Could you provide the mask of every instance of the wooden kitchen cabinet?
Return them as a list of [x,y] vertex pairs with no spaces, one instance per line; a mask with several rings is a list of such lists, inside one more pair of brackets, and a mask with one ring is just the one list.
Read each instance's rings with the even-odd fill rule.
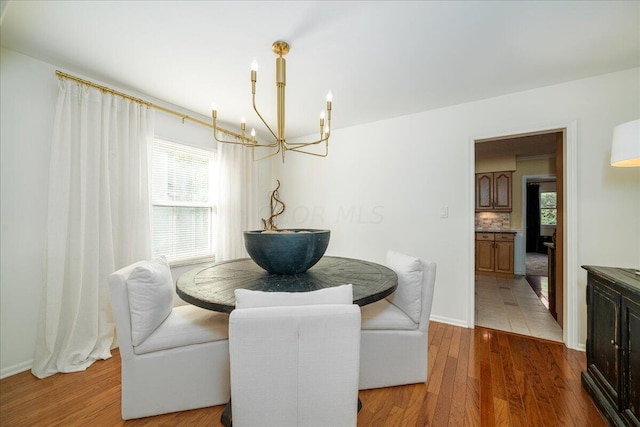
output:
[[620,426],[640,426],[640,276],[635,274],[633,270],[608,267],[582,266],[588,271],[587,284],[587,337],[586,346],[587,368],[582,374],[582,384],[611,425]]
[[482,173],[476,174],[476,211],[487,211],[512,212],[512,172],[506,171],[504,172],[498,172]]
[[476,233],[476,271],[488,273],[493,273],[495,264],[495,242],[493,233]]
[[509,277],[513,277],[514,273],[514,234],[508,233],[496,233],[495,246],[495,273],[504,274]]
[[475,270],[477,274],[488,275],[510,278],[514,277],[514,233],[488,232],[476,232]]

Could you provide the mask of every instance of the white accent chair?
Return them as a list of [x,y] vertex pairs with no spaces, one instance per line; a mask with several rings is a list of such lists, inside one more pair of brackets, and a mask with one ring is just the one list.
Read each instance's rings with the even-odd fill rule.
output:
[[[360,331],[360,308],[353,304],[352,285],[347,285],[318,291],[299,293],[276,293],[236,290],[236,309],[230,314],[229,339],[231,363],[231,415],[233,427],[335,427],[357,426]],[[325,297],[334,290],[347,296],[338,298],[337,303]],[[318,292],[323,296],[316,300]]]
[[228,339],[228,315],[214,312],[190,305],[173,307],[173,295],[175,291],[169,267],[162,258],[149,261],[141,261],[121,269],[110,275],[108,279],[121,358],[121,414],[125,420],[228,403],[230,394]]
[[393,251],[388,251],[386,265],[398,274],[398,286],[393,295],[362,308],[361,354],[359,386],[360,390],[424,382],[427,380],[428,350],[428,329],[434,289],[436,270],[436,263],[428,262]]

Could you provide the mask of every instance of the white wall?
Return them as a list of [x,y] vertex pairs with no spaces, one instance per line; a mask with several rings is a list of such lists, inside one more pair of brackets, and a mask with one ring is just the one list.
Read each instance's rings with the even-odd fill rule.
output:
[[0,359],[2,377],[7,369],[23,370],[30,367],[35,346],[36,327],[43,273],[43,257],[47,204],[47,190],[50,143],[57,92],[55,68],[3,49],[0,54],[0,125],[1,129],[0,146],[0,220],[1,226],[0,273]]
[[[0,54],[1,133],[0,172],[1,195],[0,206],[1,239],[0,271],[0,378],[31,368],[34,353],[40,298],[43,284],[43,256],[46,227],[50,143],[57,95],[57,78],[54,71],[60,68],[3,48]],[[203,148],[212,147],[214,143],[209,129],[187,121],[184,125],[179,117],[156,111],[155,118],[156,135],[169,140],[188,142]],[[271,170],[269,164],[263,164],[258,172],[265,187],[260,190],[266,196],[270,187]],[[136,93],[131,94],[174,109],[175,107]],[[182,267],[173,272],[175,277],[188,268]],[[61,70],[73,74],[73,70]],[[96,82],[109,86],[108,82]],[[185,112],[190,115],[196,117],[195,113]]]
[[[611,168],[608,163],[612,132],[614,125],[640,117],[640,68],[601,76],[334,131],[331,139],[329,157],[322,159],[290,154],[284,165],[274,164],[275,175],[283,181],[280,193],[288,208],[282,226],[328,228],[333,232],[327,254],[357,257],[383,263],[386,250],[392,248],[438,262],[438,268],[432,318],[458,325],[473,325],[473,229],[474,222],[472,141],[477,138],[492,137],[575,122],[577,126],[577,265],[590,264],[627,267],[640,265],[640,169]],[[584,345],[586,327],[584,295],[587,274],[581,269],[573,275],[579,279],[566,285],[577,288],[579,340]],[[439,210],[448,207],[448,218],[441,218]],[[335,107],[334,120],[339,123],[339,108]]]

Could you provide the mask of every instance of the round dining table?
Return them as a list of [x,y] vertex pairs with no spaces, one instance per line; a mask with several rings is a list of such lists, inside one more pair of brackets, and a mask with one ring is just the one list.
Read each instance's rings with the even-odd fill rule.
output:
[[271,292],[307,292],[351,283],[353,287],[353,302],[361,306],[375,302],[393,293],[397,287],[398,279],[396,273],[387,267],[372,262],[351,258],[324,256],[319,262],[304,273],[292,275],[271,274],[264,270],[249,258],[238,259],[206,265],[187,271],[178,278],[176,286],[177,293],[184,301],[206,309],[229,313],[235,308],[235,289],[243,289]]

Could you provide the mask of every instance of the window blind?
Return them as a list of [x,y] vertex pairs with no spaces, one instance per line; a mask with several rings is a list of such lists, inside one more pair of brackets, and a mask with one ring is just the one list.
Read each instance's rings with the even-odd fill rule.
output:
[[213,228],[215,211],[213,189],[213,177],[214,153],[171,142],[155,140],[152,157],[152,186],[153,248],[155,256],[163,255],[171,260],[188,258],[213,254]]

